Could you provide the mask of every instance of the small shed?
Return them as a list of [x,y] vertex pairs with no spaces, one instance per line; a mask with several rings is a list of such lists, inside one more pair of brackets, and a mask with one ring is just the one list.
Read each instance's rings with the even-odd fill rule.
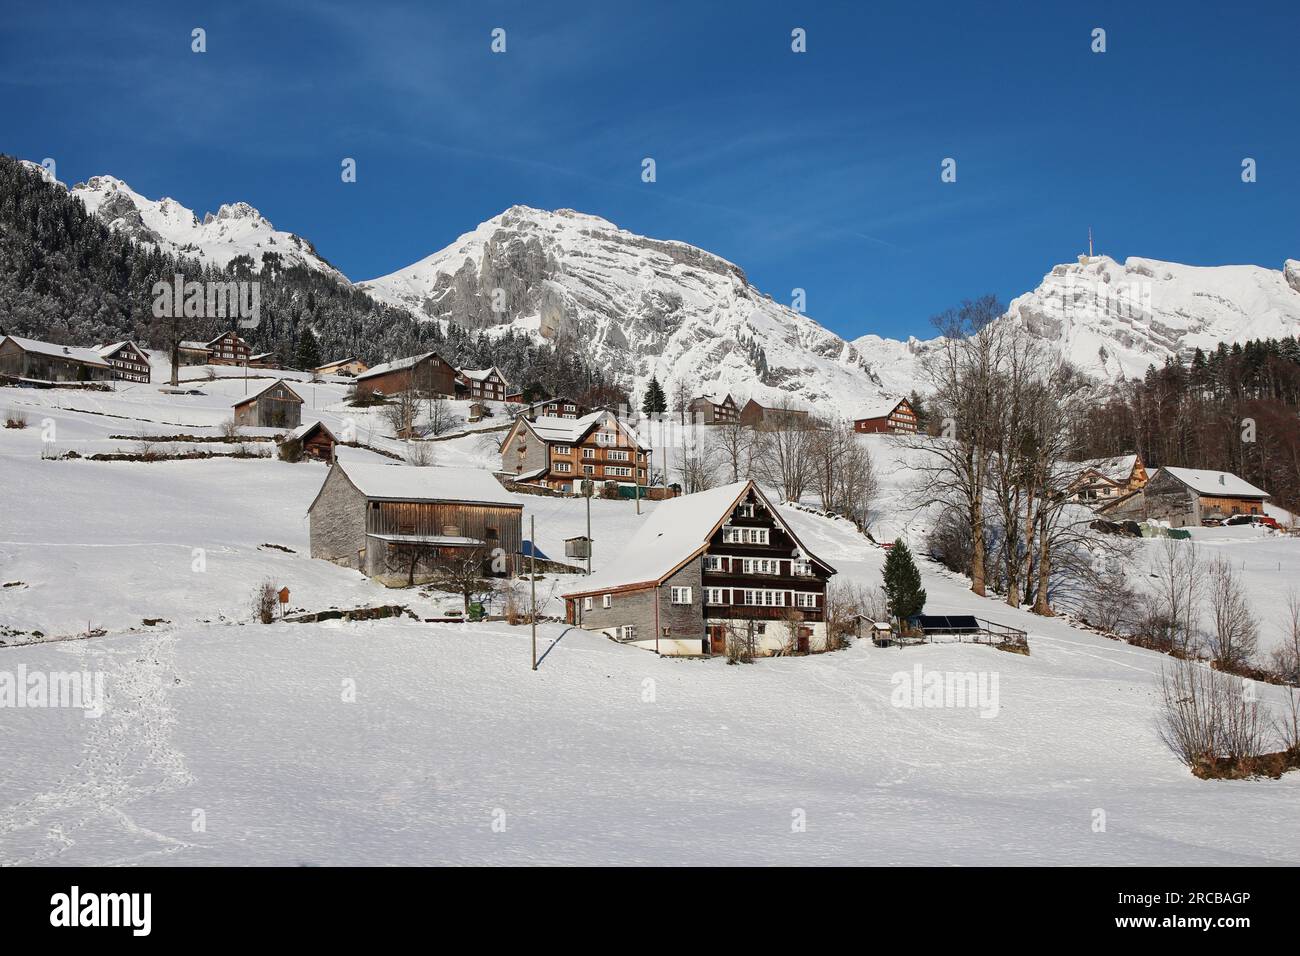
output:
[[585,559],[589,557],[591,552],[591,539],[584,535],[581,535],[565,539],[565,556],[571,558]]
[[470,403],[468,411],[468,423],[477,423],[490,416],[490,412],[487,407],[481,402],[476,401]]
[[234,404],[234,418],[237,425],[297,429],[301,424],[301,411],[304,401],[284,380],[277,380],[260,391]]
[[321,421],[307,422],[280,439],[281,457],[287,460],[296,460],[300,458],[309,458],[332,464],[335,458],[335,447],[338,443],[337,439]]

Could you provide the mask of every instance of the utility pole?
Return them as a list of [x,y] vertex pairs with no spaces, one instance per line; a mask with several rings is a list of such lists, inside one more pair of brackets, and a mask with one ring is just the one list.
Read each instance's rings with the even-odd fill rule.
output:
[[530,520],[530,561],[531,595],[531,635],[532,657],[532,670],[537,671],[537,647],[536,620],[537,614],[536,591],[536,575],[535,564],[536,558],[535,515],[531,515]]
[[592,550],[591,529],[590,506],[593,488],[593,483],[589,481],[584,481],[584,487],[586,506],[586,573],[589,577],[591,573],[591,554]]

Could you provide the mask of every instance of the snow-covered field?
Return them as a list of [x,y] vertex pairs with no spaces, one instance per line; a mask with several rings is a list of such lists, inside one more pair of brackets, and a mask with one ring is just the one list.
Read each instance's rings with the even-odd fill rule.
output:
[[[969,595],[963,581],[924,564],[930,612],[970,612],[1030,631],[1031,657],[966,644],[883,650],[863,641],[840,653],[727,666],[723,660],[670,660],[553,623],[539,628],[541,668],[529,670],[529,629],[497,623],[437,625],[404,617],[364,623],[251,624],[250,591],[265,578],[291,588],[294,609],[406,604],[422,617],[456,602],[378,586],[357,574],[308,557],[306,509],[326,472],[323,465],[256,459],[139,463],[42,460],[41,418],[54,420],[58,451],[122,450],[140,427],[216,428],[244,387],[239,379],[201,385],[207,396],[163,396],[155,385],[115,394],[0,390],[0,411],[21,403],[32,413],[29,429],[0,431],[0,599],[0,671],[102,673],[106,708],[96,720],[73,708],[0,708],[0,863],[354,864],[365,863],[857,863],[1300,864],[1300,774],[1277,781],[1205,782],[1192,777],[1158,741],[1154,684],[1167,658]],[[1261,604],[1275,603],[1297,562],[1296,542],[1237,528],[1198,531],[1202,544],[1239,556]],[[846,524],[787,508],[803,542],[851,580],[878,583],[884,553]],[[976,707],[896,707],[901,681],[922,672],[974,673],[987,692]],[[586,529],[583,501],[519,496],[547,554],[562,557],[563,539]],[[611,561],[640,522],[632,502],[592,501],[596,569]],[[478,436],[437,443],[440,464],[493,464]],[[906,490],[885,439],[872,439],[886,478],[885,504]],[[343,385],[316,385],[317,414],[344,420]],[[102,637],[35,642],[32,633],[73,638],[90,627],[107,630]],[[546,578],[538,592],[558,594],[566,579]]]

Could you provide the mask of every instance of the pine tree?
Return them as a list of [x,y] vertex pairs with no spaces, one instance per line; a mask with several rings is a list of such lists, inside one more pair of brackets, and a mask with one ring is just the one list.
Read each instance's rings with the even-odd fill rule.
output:
[[907,618],[922,612],[926,601],[926,592],[921,586],[921,578],[910,551],[900,538],[895,542],[886,559],[883,571],[884,587],[890,612],[900,623],[900,628]]
[[661,414],[667,411],[667,403],[666,396],[656,376],[653,376],[648,385],[642,407],[643,413],[647,415]]
[[322,364],[318,343],[310,328],[304,328],[303,332],[299,338],[297,349],[295,355],[295,363],[298,369],[308,371],[314,370]]

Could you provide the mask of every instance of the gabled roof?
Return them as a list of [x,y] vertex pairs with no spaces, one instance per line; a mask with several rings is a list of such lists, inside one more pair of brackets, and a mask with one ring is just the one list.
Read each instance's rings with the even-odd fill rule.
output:
[[358,381],[393,372],[411,368],[432,357],[442,358],[434,351],[424,353],[400,359],[374,366],[355,378]]
[[434,466],[426,467],[397,464],[379,464],[338,461],[331,467],[341,471],[350,483],[367,498],[383,500],[431,502],[456,502],[524,507],[517,498],[506,491],[490,472],[477,469]]
[[323,422],[318,420],[305,423],[284,436],[284,441],[303,441],[309,434],[317,429],[324,431],[329,436],[331,441],[337,443],[337,439]]
[[347,358],[325,363],[315,368],[314,371],[320,372],[326,369],[333,368],[354,363],[366,364],[355,358]]
[[13,342],[26,352],[70,360],[97,367],[110,368],[96,349],[72,346],[63,346],[15,336],[5,336],[1,341],[8,340]]
[[635,431],[611,412],[603,409],[575,419],[552,416],[541,416],[532,421],[523,416],[516,418],[515,424],[505,435],[500,446],[503,450],[520,427],[529,428],[540,440],[550,444],[575,444],[586,438],[588,434],[606,422],[616,423],[618,428],[628,439],[630,448],[645,449]]
[[205,347],[209,347],[227,337],[232,335],[240,342],[246,346],[249,344],[233,330],[227,330],[206,343]]
[[658,504],[625,546],[618,562],[584,580],[579,588],[564,594],[565,598],[612,591],[657,586],[706,550],[714,534],[731,516],[736,507],[751,491],[806,557],[816,561],[834,573],[835,569],[807,549],[790,526],[753,481],[740,481],[705,491],[672,499]]
[[1199,495],[1240,497],[1247,498],[1268,498],[1269,493],[1228,472],[1165,466],[1162,470],[1186,485]]
[[179,347],[183,349],[194,350],[212,351],[207,344],[191,340],[183,340],[178,343]]
[[265,394],[278,386],[283,385],[285,389],[289,392],[298,403],[302,404],[303,400],[283,379],[277,379],[257,392],[235,403],[233,407],[237,408],[241,406],[255,401]]
[[906,399],[899,397],[891,397],[876,400],[863,406],[854,416],[855,421],[885,418],[892,414]]
[[729,393],[706,392],[691,399],[690,405],[703,400],[715,405],[721,405],[728,404],[735,405],[735,401]]
[[459,374],[469,379],[480,381],[484,381],[494,373],[504,383],[506,380],[504,375],[494,366],[484,369],[460,369]]
[[1138,456],[1134,454],[1086,460],[1078,463],[1080,474],[1091,470],[1106,480],[1117,483],[1129,478],[1136,467],[1138,462]]
[[108,356],[123,348],[129,347],[147,358],[147,353],[132,341],[126,340],[114,343],[97,346],[94,350],[102,356]]

